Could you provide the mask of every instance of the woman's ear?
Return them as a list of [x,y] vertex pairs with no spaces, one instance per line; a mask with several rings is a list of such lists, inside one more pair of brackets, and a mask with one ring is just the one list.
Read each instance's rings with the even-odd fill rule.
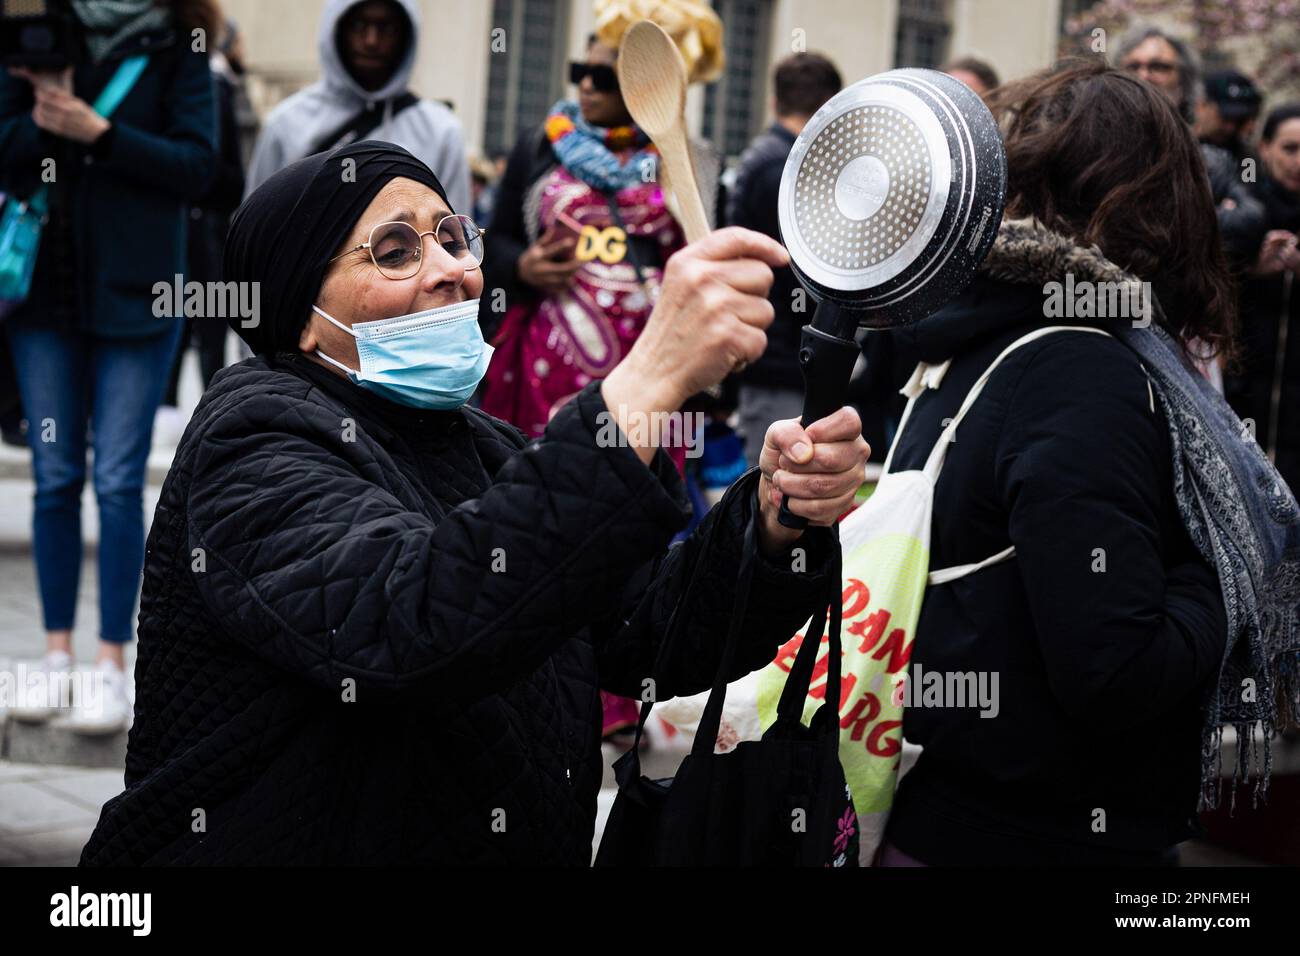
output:
[[300,333],[299,344],[299,350],[306,354],[313,354],[318,347],[318,342],[314,327],[314,321],[315,315],[313,311],[309,315]]
[[1272,169],[1273,159],[1272,150],[1269,143],[1261,139],[1258,144],[1257,151],[1258,155],[1264,162],[1266,169],[1271,173]]

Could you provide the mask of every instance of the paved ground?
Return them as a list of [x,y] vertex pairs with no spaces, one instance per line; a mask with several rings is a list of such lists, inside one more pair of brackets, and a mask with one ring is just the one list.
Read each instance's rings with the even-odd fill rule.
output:
[[122,771],[31,765],[0,761],[0,866],[52,866],[75,865],[104,803],[122,790]]

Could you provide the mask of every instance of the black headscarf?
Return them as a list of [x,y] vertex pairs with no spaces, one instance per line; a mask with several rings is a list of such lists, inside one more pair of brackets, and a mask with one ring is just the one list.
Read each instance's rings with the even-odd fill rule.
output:
[[401,147],[388,143],[364,140],[329,153],[315,154],[283,168],[255,190],[234,213],[224,249],[223,274],[226,281],[260,283],[258,326],[246,329],[237,315],[227,322],[257,354],[294,351],[333,255],[377,193],[394,178],[405,177],[429,186],[451,207],[441,183],[426,164]]

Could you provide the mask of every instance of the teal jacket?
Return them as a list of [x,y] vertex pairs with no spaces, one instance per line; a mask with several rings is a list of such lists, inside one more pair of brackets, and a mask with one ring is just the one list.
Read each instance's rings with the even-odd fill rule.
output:
[[0,72],[0,172],[6,192],[25,197],[37,190],[48,159],[55,160],[50,203],[67,211],[66,228],[45,228],[29,300],[10,317],[10,321],[71,322],[75,328],[108,338],[146,337],[166,331],[177,319],[154,315],[154,285],[186,272],[186,244],[190,202],[202,196],[217,168],[217,119],[214,83],[206,55],[191,50],[188,36],[167,29],[134,38],[97,65],[86,63],[74,68],[74,92],[90,104],[127,56],[148,52],[149,65],[110,118],[114,128],[91,147],[39,130],[32,118],[33,94],[28,81]]

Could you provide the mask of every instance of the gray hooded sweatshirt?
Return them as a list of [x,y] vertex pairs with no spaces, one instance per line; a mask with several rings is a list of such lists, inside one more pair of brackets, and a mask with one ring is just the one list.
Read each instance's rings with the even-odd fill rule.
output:
[[322,80],[281,101],[268,115],[256,145],[247,175],[246,196],[281,168],[306,156],[310,148],[364,109],[383,109],[386,118],[367,138],[399,144],[425,162],[441,180],[454,212],[469,213],[471,204],[469,171],[460,122],[445,105],[425,99],[392,116],[391,101],[406,91],[415,60],[421,17],[416,0],[397,0],[411,22],[410,43],[391,79],[381,90],[366,92],[342,63],[336,40],[337,26],[348,10],[365,0],[328,0],[321,19],[318,37],[318,53],[322,68]]

